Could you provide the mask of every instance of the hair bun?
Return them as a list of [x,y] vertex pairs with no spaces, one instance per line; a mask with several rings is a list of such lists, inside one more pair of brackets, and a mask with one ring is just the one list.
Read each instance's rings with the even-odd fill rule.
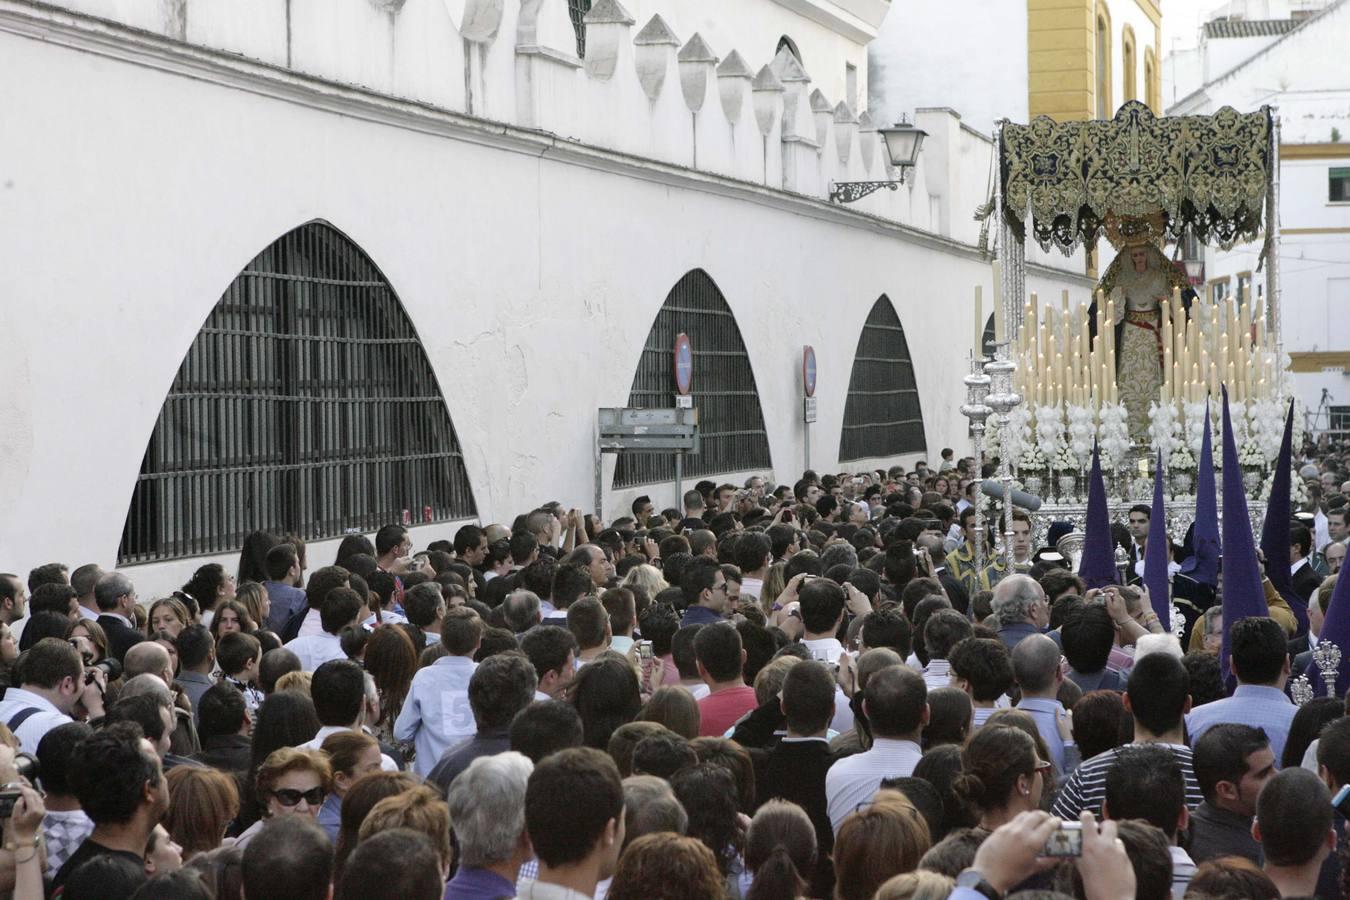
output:
[[952,786],[954,791],[970,803],[979,806],[985,797],[986,791],[984,783],[978,776],[968,773],[963,773],[954,780]]

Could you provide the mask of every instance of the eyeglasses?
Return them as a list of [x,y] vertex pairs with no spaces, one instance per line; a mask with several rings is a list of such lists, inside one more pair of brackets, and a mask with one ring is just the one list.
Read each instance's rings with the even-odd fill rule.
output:
[[1032,772],[1040,772],[1044,777],[1048,777],[1053,771],[1053,764],[1049,762],[1038,761]]
[[302,800],[311,807],[320,805],[325,797],[325,792],[322,787],[316,787],[307,791],[301,791],[294,789],[278,789],[271,792],[272,796],[283,806],[290,808],[298,805]]

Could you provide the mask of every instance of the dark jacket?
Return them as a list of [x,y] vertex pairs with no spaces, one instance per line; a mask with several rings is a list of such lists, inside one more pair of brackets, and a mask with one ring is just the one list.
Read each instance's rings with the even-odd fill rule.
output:
[[127,625],[117,616],[102,614],[97,619],[97,623],[103,628],[108,640],[109,655],[122,663],[128,649],[138,643],[147,640],[146,636],[136,629]]
[[243,773],[249,770],[251,763],[251,742],[248,737],[237,734],[230,735],[213,735],[202,740],[202,751],[194,754],[192,758],[206,765],[223,771]]
[[1298,571],[1292,575],[1292,587],[1295,593],[1306,603],[1310,602],[1312,597],[1322,582],[1322,578],[1318,576],[1310,564],[1299,567]]
[[757,803],[761,805],[771,799],[779,798],[799,805],[808,815],[816,831],[818,851],[818,865],[811,879],[810,896],[832,896],[834,883],[832,865],[833,831],[828,813],[825,788],[826,774],[835,759],[826,740],[804,740],[790,739],[779,743],[769,752],[761,770],[762,775],[757,782]]

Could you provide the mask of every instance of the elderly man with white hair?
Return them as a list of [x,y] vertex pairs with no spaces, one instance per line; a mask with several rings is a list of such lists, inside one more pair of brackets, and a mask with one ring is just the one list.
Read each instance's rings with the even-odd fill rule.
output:
[[492,898],[516,896],[515,886],[521,865],[533,858],[533,850],[525,825],[525,794],[533,763],[521,753],[511,751],[476,759],[451,783],[447,799],[451,820],[459,847],[460,868],[445,888],[444,900],[488,900]]
[[1049,622],[1049,604],[1044,590],[1036,580],[1027,575],[1013,574],[1003,578],[994,586],[991,604],[993,615],[997,620],[999,637],[1010,652],[1028,636],[1042,633]]

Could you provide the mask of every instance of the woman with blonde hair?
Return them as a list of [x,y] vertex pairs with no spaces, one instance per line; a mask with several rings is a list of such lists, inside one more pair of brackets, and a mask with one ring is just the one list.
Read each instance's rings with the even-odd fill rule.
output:
[[240,806],[239,793],[234,779],[222,771],[206,767],[181,765],[173,768],[166,774],[170,799],[169,808],[164,824],[174,842],[181,846],[183,862],[187,862],[195,855],[212,851],[221,845],[225,830],[238,814]]
[[874,900],[945,900],[952,892],[955,886],[954,880],[948,876],[924,870],[919,870],[895,876],[883,884],[876,894]]
[[408,828],[425,834],[431,840],[441,859],[443,877],[448,877],[453,860],[451,841],[451,827],[448,805],[437,790],[425,785],[420,785],[391,797],[387,797],[375,804],[361,825],[358,834],[358,845],[373,835],[394,828]]
[[148,632],[153,638],[154,632],[164,631],[169,633],[175,640],[183,629],[190,625],[190,614],[186,606],[179,599],[172,597],[167,597],[155,601],[151,604],[148,615]]
[[806,895],[808,880],[816,870],[818,850],[814,827],[804,810],[796,804],[780,800],[770,800],[757,811],[748,828],[745,844],[745,865],[754,878],[745,900],[779,900],[783,898],[799,898]]
[[697,839],[669,833],[657,833],[643,836],[633,841],[623,852],[606,896],[612,900],[687,900],[691,898],[719,900],[727,895],[713,852]]
[[332,785],[332,770],[327,756],[320,751],[284,747],[271,753],[258,769],[255,780],[255,796],[262,807],[263,817],[239,836],[236,845],[244,848],[269,822],[287,816],[307,816],[315,819]]
[[699,736],[700,724],[701,719],[697,702],[689,691],[682,687],[665,685],[656,689],[638,713],[637,720],[661,724],[687,740],[693,740]]
[[925,820],[904,795],[896,791],[881,790],[870,803],[862,804],[845,818],[836,832],[834,850],[834,868],[836,876],[834,900],[870,900],[881,885],[896,875],[913,871],[930,845],[930,834]]
[[662,591],[670,586],[659,569],[649,564],[640,564],[629,571],[620,585],[626,587],[637,587],[644,591],[649,599],[654,598]]
[[760,595],[760,604],[766,616],[772,616],[773,608],[779,596],[786,587],[785,564],[781,563],[775,563],[768,568]]
[[254,625],[254,630],[264,627],[270,615],[270,598],[264,586],[255,582],[247,582],[238,586],[234,600],[243,606]]

